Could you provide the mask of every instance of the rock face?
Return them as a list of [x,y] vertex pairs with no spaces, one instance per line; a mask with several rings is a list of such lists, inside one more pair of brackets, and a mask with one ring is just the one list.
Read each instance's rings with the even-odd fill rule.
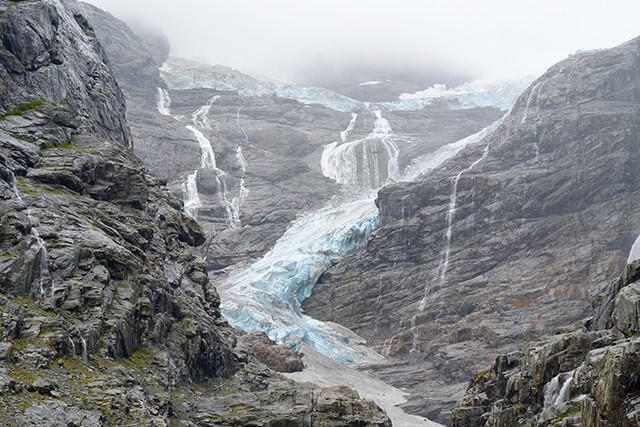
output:
[[[210,271],[257,259],[267,252],[293,221],[304,213],[325,205],[341,188],[323,174],[320,167],[323,146],[338,140],[353,118],[347,107],[358,108],[359,102],[322,89],[285,87],[276,94],[266,94],[273,84],[260,81],[227,67],[206,65],[167,57],[167,50],[157,38],[139,37],[124,24],[106,13],[86,4],[83,9],[104,46],[117,78],[127,97],[129,119],[137,154],[156,176],[167,181],[171,190],[185,198],[190,175],[198,192],[199,204],[194,212],[208,239],[202,249]],[[400,164],[403,168],[416,156],[475,132],[499,117],[500,112],[494,108],[455,110],[434,107],[417,112],[384,113],[394,130],[406,138],[400,149]],[[359,116],[350,134],[354,137],[366,137],[372,130],[377,116],[365,109]],[[203,167],[201,150],[196,133],[188,125],[208,141],[215,159],[215,168]],[[292,99],[306,95],[308,102]],[[162,80],[158,69],[166,61],[162,69]]]
[[469,426],[514,426],[518,425],[537,426],[637,426],[640,422],[640,386],[637,368],[640,361],[639,316],[637,309],[637,294],[640,287],[640,261],[629,265],[624,275],[610,283],[604,294],[594,301],[596,312],[584,327],[576,327],[574,331],[543,338],[524,347],[520,352],[498,357],[491,367],[479,373],[473,378],[464,398],[459,401],[454,411],[453,424],[458,427]]
[[[206,240],[201,227],[182,212],[182,203],[133,155],[122,95],[87,20],[63,7],[57,0],[12,2],[0,1],[0,225],[0,383],[0,424],[46,426],[155,425],[228,425],[238,419],[266,425],[335,425],[344,414],[352,425],[391,425],[383,411],[348,390],[324,390],[310,386],[298,386],[260,365],[252,351],[237,347],[237,335],[220,316],[218,294],[208,279],[206,265],[193,249]],[[242,404],[252,408],[241,419]],[[295,415],[288,410],[291,400],[296,402]]]
[[447,423],[456,398],[461,397],[471,375],[500,354],[516,350],[523,341],[590,315],[589,301],[605,282],[622,271],[631,245],[640,232],[640,217],[636,214],[639,197],[640,125],[640,40],[636,39],[613,49],[574,56],[552,67],[523,93],[502,125],[481,143],[467,149],[420,182],[386,187],[377,196],[382,224],[363,252],[350,256],[324,274],[315,293],[305,305],[308,315],[343,324],[367,339],[391,361],[388,366],[378,368],[378,374],[391,383],[409,388],[413,395],[406,409]]
[[[104,64],[105,56],[91,28],[83,18],[76,17],[57,0],[49,0],[37,5],[26,2],[29,7],[5,1],[0,12],[3,16],[0,32],[0,59],[3,65],[0,77],[0,112],[7,112],[22,103],[41,100],[31,89],[37,87],[46,92],[50,101],[67,107],[77,113],[74,128],[81,132],[86,132],[113,140],[126,147],[131,146],[131,135],[125,119],[125,101],[121,92],[111,90],[118,85],[108,67]],[[71,69],[77,72],[67,72]]]

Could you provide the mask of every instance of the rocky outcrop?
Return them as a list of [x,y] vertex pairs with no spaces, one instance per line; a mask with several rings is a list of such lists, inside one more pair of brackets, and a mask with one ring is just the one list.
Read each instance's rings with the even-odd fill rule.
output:
[[[208,278],[206,265],[194,249],[206,240],[201,227],[182,212],[182,203],[133,155],[129,131],[124,116],[124,99],[86,20],[55,1],[0,1],[0,108],[0,382],[0,424],[46,426],[192,425],[203,419],[202,425],[228,425],[235,420],[242,400],[253,408],[243,420],[271,420],[271,425],[301,424],[293,419],[286,402],[295,397],[298,421],[309,419],[308,425],[332,425],[346,413],[358,425],[391,425],[381,409],[346,390],[323,390],[310,386],[298,387],[259,364],[244,366],[255,358],[237,345],[237,335],[220,316],[218,294]],[[215,407],[190,405],[216,395]],[[254,386],[260,388],[259,401],[271,409],[262,413]],[[258,386],[245,372],[257,372]]]
[[640,221],[635,208],[640,200],[638,165],[640,157],[640,59],[640,39],[612,49],[573,56],[551,68],[525,91],[501,126],[482,142],[467,149],[419,182],[388,187],[379,192],[378,202],[382,224],[363,251],[344,260],[324,274],[315,294],[304,304],[308,314],[345,325],[367,339],[392,361],[378,372],[387,382],[410,387],[413,397],[406,408],[446,423],[455,402],[464,392],[468,379],[498,355],[515,351],[522,342],[590,315],[590,297],[600,290],[601,284],[622,271],[631,245],[640,232]]
[[583,427],[602,426],[637,426],[640,422],[640,384],[637,367],[640,360],[639,313],[633,306],[634,295],[640,286],[640,262],[634,262],[620,278],[610,283],[605,293],[594,301],[597,314],[587,322],[586,327],[576,327],[575,331],[543,338],[524,347],[520,352],[498,357],[492,366],[474,377],[463,399],[459,401],[454,411],[453,424],[458,427],[475,426],[579,426]]
[[0,112],[5,113],[22,104],[43,100],[41,96],[31,89],[37,87],[47,94],[47,101],[66,107],[75,113],[77,132],[84,132],[115,141],[126,147],[131,146],[132,142],[130,131],[125,119],[125,101],[121,91],[112,89],[118,85],[105,62],[105,56],[91,28],[81,16],[75,15],[63,7],[59,0],[49,0],[40,2],[3,2],[0,11],[2,17],[0,31],[0,59],[3,65],[0,69]]

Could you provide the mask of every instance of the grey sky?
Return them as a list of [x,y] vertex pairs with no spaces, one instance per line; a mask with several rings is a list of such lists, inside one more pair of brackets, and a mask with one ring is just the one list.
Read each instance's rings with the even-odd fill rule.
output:
[[227,65],[248,72],[287,80],[316,66],[320,68],[354,65],[395,64],[400,67],[444,70],[466,76],[491,78],[514,77],[541,73],[554,63],[579,49],[611,47],[639,35],[640,2],[633,0],[544,0],[532,1],[500,0],[366,0],[180,0],[89,0],[94,4],[129,22],[137,21],[162,30],[171,42],[173,55]]

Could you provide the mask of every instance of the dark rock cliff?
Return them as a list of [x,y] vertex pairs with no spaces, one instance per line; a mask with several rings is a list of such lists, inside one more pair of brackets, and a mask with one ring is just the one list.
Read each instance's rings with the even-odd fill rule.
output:
[[532,426],[629,427],[640,425],[640,379],[638,373],[640,358],[640,318],[638,309],[640,290],[640,261],[628,265],[625,274],[610,283],[605,292],[594,301],[595,315],[583,326],[575,326],[573,331],[546,337],[525,346],[520,351],[498,357],[491,367],[477,374],[473,379],[464,397],[458,403],[454,411],[453,423],[455,427],[487,426]]
[[132,146],[130,131],[125,119],[125,101],[121,91],[112,89],[118,85],[109,69],[104,63],[105,55],[85,19],[77,19],[57,1],[42,2],[4,2],[2,9],[3,18],[0,30],[0,59],[3,65],[0,77],[0,112],[7,112],[20,104],[40,100],[39,94],[31,90],[37,87],[47,94],[47,100],[74,110],[76,120],[75,127],[86,132],[115,141],[126,147]]
[[182,203],[146,169],[132,151],[123,96],[85,17],[67,10],[57,1],[0,1],[0,245],[0,425],[72,426],[125,425],[244,425],[261,422],[265,425],[391,425],[388,419],[374,403],[360,400],[352,391],[297,385],[266,368],[252,354],[286,368],[295,364],[288,352],[263,345],[254,353],[251,339],[240,338],[221,318],[217,293],[207,277],[206,265],[193,249],[206,241],[201,227],[182,212]]
[[499,354],[517,349],[522,342],[590,315],[589,301],[605,282],[623,270],[631,245],[640,232],[640,218],[636,213],[640,197],[640,38],[612,49],[573,56],[555,65],[529,87],[494,134],[466,150],[420,182],[386,187],[378,196],[382,225],[362,253],[354,254],[325,273],[315,294],[305,305],[308,314],[343,324],[365,337],[392,360],[389,366],[379,368],[379,375],[395,384],[408,385],[413,395],[407,409],[445,422],[472,375]]

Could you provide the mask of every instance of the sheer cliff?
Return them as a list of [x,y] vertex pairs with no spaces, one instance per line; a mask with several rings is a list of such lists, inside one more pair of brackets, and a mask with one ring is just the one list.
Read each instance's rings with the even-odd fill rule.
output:
[[462,395],[471,376],[501,353],[517,349],[522,342],[590,315],[590,300],[605,282],[623,270],[631,246],[640,231],[640,218],[636,213],[640,195],[639,153],[640,149],[640,40],[636,39],[612,49],[575,55],[550,68],[523,93],[496,132],[471,147],[419,182],[392,186],[380,190],[377,201],[381,215],[381,226],[363,251],[346,258],[323,275],[316,292],[303,306],[311,316],[341,323],[365,337],[392,362],[379,368],[377,373],[390,382],[408,387],[414,395],[407,408],[445,422],[456,400]]
[[270,345],[259,337],[240,336],[221,317],[217,292],[208,279],[205,263],[194,249],[206,240],[200,225],[182,212],[183,204],[134,156],[124,99],[93,29],[84,16],[57,1],[2,1],[0,8],[0,252],[0,424],[47,426],[152,425],[244,425],[260,422],[275,425],[391,425],[387,416],[373,403],[361,400],[352,390],[295,384],[265,367],[258,358],[282,370],[295,369],[299,362],[290,350]]

